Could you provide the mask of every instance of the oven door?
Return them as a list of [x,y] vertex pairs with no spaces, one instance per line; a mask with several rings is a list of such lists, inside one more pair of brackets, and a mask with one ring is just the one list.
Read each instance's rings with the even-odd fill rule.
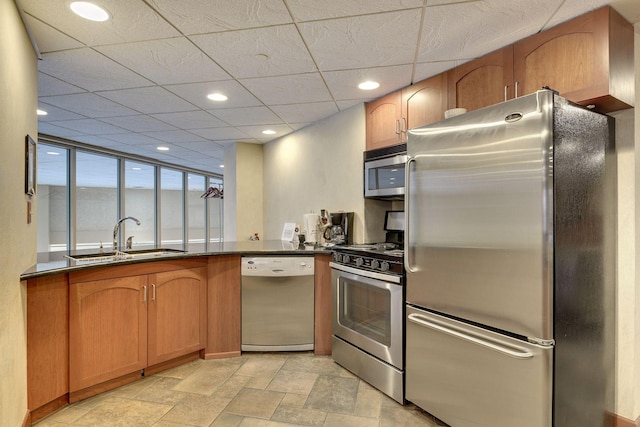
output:
[[392,282],[399,279],[395,277],[385,280],[383,274],[373,273],[331,263],[332,271],[332,324],[333,334],[366,352],[394,366],[399,369],[403,369],[403,310],[404,306],[403,297],[403,284]]

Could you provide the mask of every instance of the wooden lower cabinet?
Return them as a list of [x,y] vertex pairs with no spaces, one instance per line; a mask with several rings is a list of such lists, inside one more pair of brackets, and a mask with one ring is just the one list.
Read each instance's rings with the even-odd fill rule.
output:
[[69,323],[70,345],[70,392],[74,392],[112,379],[144,369],[147,365],[147,296],[147,276],[125,277],[70,284],[70,312]]
[[165,272],[149,275],[150,286],[149,291],[148,320],[147,365],[153,365],[167,361],[183,355],[198,351],[206,346],[207,338],[207,291],[206,280],[207,274],[206,267],[194,269]]
[[331,258],[331,254],[320,254],[315,256],[314,268],[315,276],[315,294],[314,298],[315,312],[314,310],[315,322],[314,353],[317,355],[330,355],[332,352],[332,342],[331,338],[332,332],[332,314],[331,310],[332,306],[331,271],[330,264]]
[[66,273],[34,279],[27,280],[27,385],[28,407],[32,422],[38,421],[68,403],[69,379],[69,336],[68,323],[69,311],[68,278]]
[[[154,265],[160,271],[132,276],[131,271],[120,267],[103,270],[102,275],[122,276],[93,280],[72,282],[69,287],[69,329],[70,349],[69,358],[70,370],[69,381],[70,401],[75,401],[134,380],[142,376],[142,370],[201,350],[206,347],[207,309],[207,267],[176,269],[179,264],[167,262]],[[100,277],[100,272],[91,272],[91,278]],[[153,263],[148,263],[143,269],[153,269]]]
[[209,307],[208,316],[208,333],[207,346],[205,350],[205,359],[214,359],[240,356],[241,352],[241,255],[219,255],[208,258],[208,293],[207,298]]

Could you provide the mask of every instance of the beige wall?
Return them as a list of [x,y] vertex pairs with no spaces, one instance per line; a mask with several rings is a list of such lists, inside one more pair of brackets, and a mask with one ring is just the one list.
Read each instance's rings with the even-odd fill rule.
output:
[[27,134],[37,136],[37,61],[14,1],[0,1],[0,59],[0,119],[0,202],[0,216],[3,225],[0,232],[0,427],[15,427],[21,425],[27,411],[26,374],[26,319],[25,288],[19,281],[19,275],[36,261],[36,221],[26,225],[26,205],[27,197],[24,193],[24,139]]
[[254,144],[238,142],[226,148],[224,158],[225,165],[224,182],[224,240],[229,241],[241,241],[248,240],[254,233],[258,233],[261,239],[264,235],[263,214],[263,146],[259,144]]
[[264,145],[264,232],[267,239],[280,239],[284,222],[293,222],[302,225],[304,213],[320,214],[320,210],[354,212],[354,242],[364,242],[364,210],[362,156],[365,146],[365,117],[363,103],[353,107],[277,140]]

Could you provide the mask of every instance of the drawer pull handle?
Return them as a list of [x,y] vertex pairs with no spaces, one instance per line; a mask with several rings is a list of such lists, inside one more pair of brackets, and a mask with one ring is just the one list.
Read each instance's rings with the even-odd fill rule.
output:
[[504,354],[511,357],[519,359],[528,359],[533,358],[533,354],[524,350],[518,351],[484,340],[444,326],[433,322],[424,316],[413,313],[408,316],[409,320],[415,323],[455,337],[490,349]]

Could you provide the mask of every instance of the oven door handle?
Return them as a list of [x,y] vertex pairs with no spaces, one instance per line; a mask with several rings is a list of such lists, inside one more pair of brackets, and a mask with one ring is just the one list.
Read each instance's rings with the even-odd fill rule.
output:
[[395,284],[401,284],[402,282],[401,277],[392,275],[365,270],[358,269],[353,267],[343,265],[332,262],[330,262],[330,267],[335,270],[344,272],[377,280]]

